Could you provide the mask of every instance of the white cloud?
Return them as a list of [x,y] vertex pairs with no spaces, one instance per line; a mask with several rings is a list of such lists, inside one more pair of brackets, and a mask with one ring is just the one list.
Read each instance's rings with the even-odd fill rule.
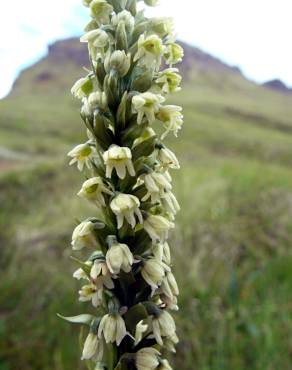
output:
[[[220,57],[232,64],[239,65],[250,78],[261,81],[276,77],[280,77],[292,86],[292,74],[291,70],[292,60],[291,44],[292,24],[290,19],[292,12],[292,0],[161,0],[161,7],[149,9],[148,14],[175,17],[179,37]],[[0,21],[0,97],[7,93],[19,69],[34,61],[45,53],[48,43],[60,38],[68,37],[80,33],[86,20],[86,11],[81,4],[81,0],[51,0],[47,2],[42,2],[38,0],[4,2],[1,6]]]
[[50,0],[50,2],[41,2],[37,0],[28,0],[21,2],[7,2],[1,6],[0,21],[0,69],[1,73],[0,80],[0,97],[5,95],[9,90],[20,68],[22,68],[35,61],[46,52],[48,43],[60,38],[70,37],[79,33],[83,26],[86,9],[83,10],[79,0]]
[[[271,78],[280,77],[292,86],[292,55],[291,46],[292,24],[291,20],[292,8],[292,0],[171,0],[162,0],[159,12],[160,16],[171,16],[175,18],[179,37],[219,57],[232,64],[239,65],[249,77],[258,81],[264,81]],[[151,9],[150,14],[157,14],[157,9]]]

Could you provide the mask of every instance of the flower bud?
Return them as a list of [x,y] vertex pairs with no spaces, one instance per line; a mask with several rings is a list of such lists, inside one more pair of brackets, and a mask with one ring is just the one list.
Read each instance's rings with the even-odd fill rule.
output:
[[165,264],[170,265],[171,263],[171,259],[170,248],[167,242],[163,242],[165,243],[157,243],[152,246],[153,256],[154,254],[155,258],[161,261],[167,263]]
[[91,116],[93,115],[95,110],[99,109],[103,111],[107,111],[108,107],[107,97],[105,93],[97,91],[90,94],[88,98],[84,98],[83,101],[82,114],[86,116]]
[[116,216],[117,217],[118,229],[122,228],[124,221],[124,217],[129,224],[130,224],[133,229],[136,225],[136,220],[135,215],[141,224],[143,223],[143,218],[141,212],[139,208],[140,202],[138,198],[132,195],[126,194],[119,194],[111,201],[110,206],[111,209]]
[[130,68],[131,62],[131,54],[126,54],[124,50],[123,51],[119,50],[115,50],[112,54],[108,54],[108,55],[105,60],[105,69],[107,73],[109,73],[111,69],[112,70],[118,71],[117,72],[120,77],[124,77],[128,72]]
[[161,287],[161,291],[167,296],[171,299],[179,295],[179,291],[177,283],[175,278],[172,272],[171,271],[167,271],[165,276],[162,282]]
[[165,49],[161,39],[157,35],[153,34],[145,38],[144,34],[140,36],[138,42],[138,50],[134,57],[134,61],[139,61],[139,65],[150,67],[154,67],[157,70],[161,63],[161,59]]
[[180,207],[178,202],[175,196],[172,192],[168,191],[161,195],[161,196],[160,200],[161,204],[169,215],[170,215],[170,219],[172,220],[176,217],[173,217],[180,211]]
[[164,56],[166,64],[171,65],[181,62],[184,55],[184,51],[182,47],[179,44],[175,43],[170,43],[166,45],[166,48],[164,52]]
[[124,10],[119,13],[112,16],[111,22],[116,28],[120,22],[124,22],[125,28],[127,32],[127,33],[131,34],[133,31],[135,24],[135,20],[131,13],[129,12],[130,11]]
[[80,250],[84,248],[85,247],[97,247],[98,245],[97,241],[94,234],[94,224],[89,221],[85,221],[81,223],[74,229],[72,236],[72,241],[71,243],[73,250]]
[[71,90],[72,95],[76,97],[77,98],[81,99],[88,96],[93,90],[94,86],[93,85],[92,79],[88,76],[87,77],[79,79],[74,85]]

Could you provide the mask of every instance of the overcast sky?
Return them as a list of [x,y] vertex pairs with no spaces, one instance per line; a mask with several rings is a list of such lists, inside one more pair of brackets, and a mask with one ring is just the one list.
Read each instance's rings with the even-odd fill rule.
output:
[[[150,10],[149,14],[174,17],[179,38],[193,44],[233,65],[238,65],[249,78],[260,82],[274,78],[280,78],[292,87],[292,51],[291,47],[292,25],[292,0],[161,0],[161,5]],[[86,9],[81,5],[82,0],[52,0],[45,2],[38,0],[27,0],[23,1],[3,1],[0,7],[0,98],[8,93],[15,78],[21,69],[34,62],[46,53],[48,43],[60,38],[64,38],[80,34],[87,19]]]

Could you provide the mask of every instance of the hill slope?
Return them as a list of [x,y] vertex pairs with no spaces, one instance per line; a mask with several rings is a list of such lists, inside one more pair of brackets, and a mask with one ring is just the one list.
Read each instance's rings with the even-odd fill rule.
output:
[[[173,181],[182,207],[176,232],[171,236],[175,267],[181,289],[179,324],[179,333],[182,340],[174,359],[175,369],[230,370],[289,369],[291,365],[291,339],[292,321],[291,314],[292,262],[291,251],[292,227],[292,97],[257,85],[245,79],[240,72],[195,48],[185,45],[186,58],[182,68],[184,76],[184,90],[174,98],[176,104],[184,105],[185,125],[178,140],[168,139],[168,143],[177,153],[183,168]],[[60,370],[83,369],[79,359],[76,330],[57,320],[54,313],[60,312],[66,315],[77,314],[84,311],[84,306],[76,302],[76,288],[70,274],[74,267],[69,258],[70,233],[75,225],[74,219],[92,215],[93,209],[75,197],[83,179],[76,170],[67,166],[66,152],[75,144],[84,140],[84,130],[78,117],[80,105],[71,98],[69,90],[75,79],[84,74],[79,64],[86,64],[87,52],[75,39],[58,42],[50,47],[48,56],[21,74],[8,98],[0,102],[0,349],[0,368],[12,370]]]

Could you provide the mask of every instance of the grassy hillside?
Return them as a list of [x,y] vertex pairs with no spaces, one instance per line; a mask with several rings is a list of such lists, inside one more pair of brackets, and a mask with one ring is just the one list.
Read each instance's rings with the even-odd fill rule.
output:
[[[175,101],[185,107],[185,126],[178,140],[169,139],[169,145],[177,152],[183,168],[175,177],[176,192],[182,206],[176,231],[171,237],[176,271],[181,289],[180,310],[177,318],[181,340],[173,368],[183,370],[274,370],[291,368],[292,292],[292,97],[259,87],[243,78],[240,72],[227,66],[195,49],[190,48],[183,70],[185,77],[185,88]],[[48,57],[22,74],[12,94],[0,103],[0,358],[0,370],[60,370],[83,369],[79,359],[77,330],[56,319],[56,311],[68,315],[84,311],[84,306],[77,302],[77,286],[71,277],[74,265],[69,258],[71,251],[68,243],[76,220],[95,211],[74,196],[83,180],[75,169],[68,168],[66,154],[71,146],[84,140],[84,130],[78,118],[78,104],[72,100],[68,92],[70,83],[84,72],[77,67],[77,56],[84,56],[84,50],[76,50],[76,41],[71,40],[53,47]]]

